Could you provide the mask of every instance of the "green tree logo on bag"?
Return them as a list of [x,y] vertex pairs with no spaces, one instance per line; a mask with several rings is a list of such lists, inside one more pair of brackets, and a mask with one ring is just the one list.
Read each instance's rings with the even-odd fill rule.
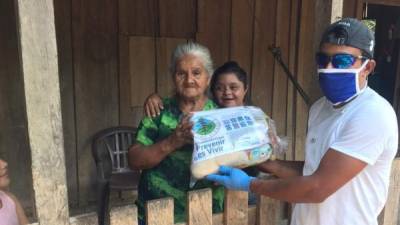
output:
[[216,130],[217,126],[217,122],[210,119],[203,117],[201,117],[194,123],[193,130],[196,134],[203,136],[207,136],[210,135]]

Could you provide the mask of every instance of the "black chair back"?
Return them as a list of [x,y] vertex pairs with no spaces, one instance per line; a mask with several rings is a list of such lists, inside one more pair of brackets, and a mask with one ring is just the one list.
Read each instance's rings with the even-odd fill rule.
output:
[[100,131],[94,135],[92,145],[92,153],[95,161],[97,173],[97,193],[98,215],[98,219],[99,225],[109,224],[109,195],[110,189],[121,191],[124,190],[136,190],[139,179],[139,171],[130,170],[128,163],[128,155],[129,147],[134,144],[137,129],[133,127],[121,126],[113,127]]

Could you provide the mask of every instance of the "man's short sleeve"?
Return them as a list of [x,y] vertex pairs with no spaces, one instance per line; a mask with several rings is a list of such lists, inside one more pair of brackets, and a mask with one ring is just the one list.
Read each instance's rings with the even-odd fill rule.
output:
[[363,161],[369,164],[374,164],[386,147],[386,143],[389,138],[393,126],[390,120],[391,116],[386,115],[385,110],[382,110],[377,107],[375,108],[370,108],[367,110],[362,112],[356,112],[346,120],[344,122],[338,132],[336,140],[330,147],[338,151]]
[[141,122],[138,128],[136,139],[137,142],[143,145],[150,145],[154,144],[156,139],[158,135],[158,129],[159,129],[155,121],[156,120],[149,117],[145,117]]

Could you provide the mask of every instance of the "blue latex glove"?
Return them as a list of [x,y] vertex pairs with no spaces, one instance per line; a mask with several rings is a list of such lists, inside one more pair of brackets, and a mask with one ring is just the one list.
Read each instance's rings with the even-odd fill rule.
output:
[[247,191],[249,191],[251,180],[255,179],[255,177],[248,176],[245,172],[239,169],[226,166],[221,166],[220,165],[218,174],[211,174],[207,176],[206,177],[207,180],[213,181],[223,185],[224,186],[229,189]]

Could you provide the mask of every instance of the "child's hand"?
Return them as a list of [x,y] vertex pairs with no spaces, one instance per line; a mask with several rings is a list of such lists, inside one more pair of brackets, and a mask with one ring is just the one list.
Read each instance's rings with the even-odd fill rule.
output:
[[144,105],[144,110],[145,116],[150,117],[154,117],[158,116],[163,108],[163,105],[161,97],[156,93],[154,93],[152,94],[146,98]]

